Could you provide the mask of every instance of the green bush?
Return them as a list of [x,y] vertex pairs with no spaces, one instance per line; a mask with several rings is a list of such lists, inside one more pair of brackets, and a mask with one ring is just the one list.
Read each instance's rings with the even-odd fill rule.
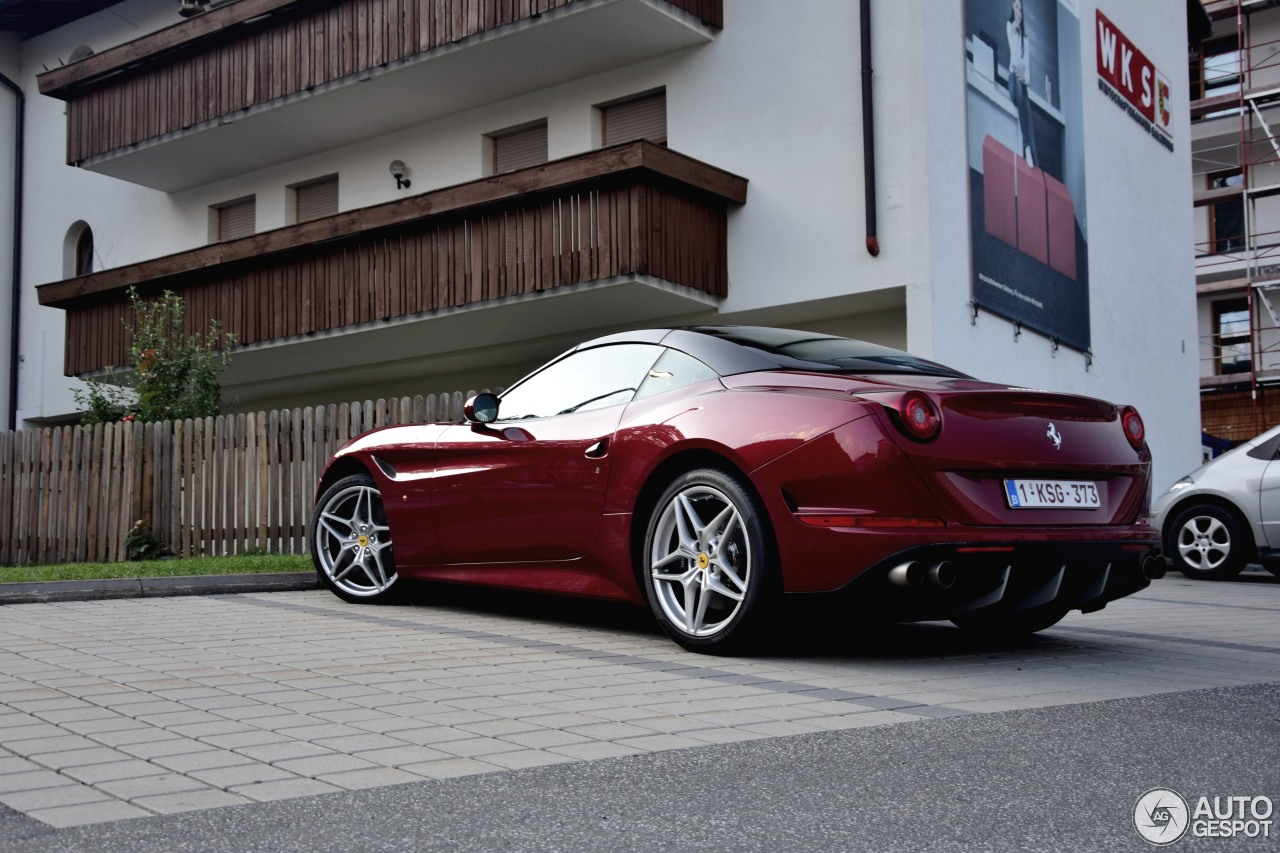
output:
[[235,336],[223,330],[220,321],[210,318],[204,335],[187,335],[185,331],[185,304],[183,298],[167,290],[157,300],[143,300],[132,286],[128,292],[134,320],[124,322],[124,330],[130,341],[130,367],[125,370],[108,369],[102,377],[86,379],[87,389],[73,391],[78,406],[86,410],[82,421],[89,424],[136,420],[146,422],[215,416],[221,411],[221,376],[230,362]]

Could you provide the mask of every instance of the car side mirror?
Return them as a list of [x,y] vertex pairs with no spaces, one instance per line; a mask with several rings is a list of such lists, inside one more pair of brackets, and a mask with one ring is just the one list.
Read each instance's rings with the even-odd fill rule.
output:
[[497,420],[499,401],[496,395],[487,392],[473,396],[465,402],[463,409],[464,418],[469,422],[474,423],[488,424]]

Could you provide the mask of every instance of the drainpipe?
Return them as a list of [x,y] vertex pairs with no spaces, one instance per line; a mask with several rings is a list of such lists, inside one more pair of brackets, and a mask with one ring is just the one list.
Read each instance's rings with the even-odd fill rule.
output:
[[863,129],[866,238],[866,249],[874,258],[880,251],[877,233],[876,206],[876,184],[872,87],[870,0],[860,0],[860,32],[862,73],[862,123]]
[[24,124],[25,99],[21,88],[6,76],[0,72],[0,82],[13,93],[16,99],[13,218],[12,303],[10,336],[11,344],[9,380],[9,405],[8,430],[15,430],[17,423],[19,366],[20,348],[19,344],[21,293],[22,209],[23,200]]

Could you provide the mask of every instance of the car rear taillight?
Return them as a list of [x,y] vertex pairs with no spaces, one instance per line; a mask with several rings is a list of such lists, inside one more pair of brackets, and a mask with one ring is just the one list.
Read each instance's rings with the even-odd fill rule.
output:
[[911,391],[904,395],[899,402],[898,411],[898,421],[904,433],[909,437],[918,441],[930,441],[937,437],[941,428],[941,414],[936,405],[928,396],[918,391]]
[[1145,435],[1145,429],[1142,419],[1137,410],[1130,406],[1125,406],[1120,409],[1122,426],[1126,437],[1133,448],[1140,451],[1144,447]]

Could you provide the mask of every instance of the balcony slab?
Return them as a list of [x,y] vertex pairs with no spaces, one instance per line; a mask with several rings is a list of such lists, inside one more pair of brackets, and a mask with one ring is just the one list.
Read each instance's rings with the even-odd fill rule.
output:
[[175,192],[391,133],[491,103],[712,41],[716,31],[689,14],[661,0],[589,0],[575,3],[389,63],[78,161],[84,169],[167,192]]

